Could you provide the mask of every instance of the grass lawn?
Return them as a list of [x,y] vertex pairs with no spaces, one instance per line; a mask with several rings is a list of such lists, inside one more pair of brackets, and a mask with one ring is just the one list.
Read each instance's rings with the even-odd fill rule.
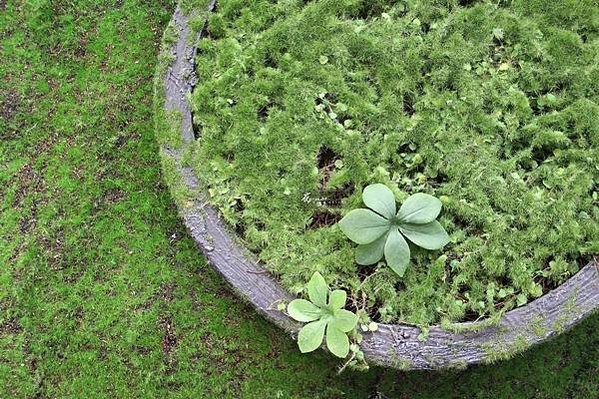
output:
[[322,353],[300,355],[294,342],[240,303],[216,274],[207,266],[184,229],[161,178],[151,112],[153,72],[161,34],[173,10],[172,2],[149,0],[0,1],[0,398],[149,398],[153,397],[248,398],[458,398],[590,398],[599,396],[599,318],[595,316],[564,335],[509,362],[448,373],[404,373],[374,369],[366,373],[336,373],[337,361]]

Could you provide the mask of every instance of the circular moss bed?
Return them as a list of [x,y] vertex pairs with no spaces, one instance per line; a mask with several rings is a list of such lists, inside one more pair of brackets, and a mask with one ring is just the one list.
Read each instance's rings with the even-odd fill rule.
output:
[[[581,9],[548,9],[545,2],[515,1],[510,6],[496,7],[497,2],[474,2],[465,8],[456,2],[394,1],[221,1],[209,19],[196,61],[199,80],[192,97],[194,119],[199,136],[189,161],[212,203],[244,242],[291,293],[300,294],[315,270],[344,290],[377,321],[426,325],[490,317],[521,305],[564,282],[599,251],[598,163],[599,155],[599,69],[596,59],[599,47],[593,13]],[[400,202],[413,193],[426,192],[444,200],[440,222],[451,235],[451,244],[442,251],[416,251],[403,279],[384,266],[359,266],[354,260],[354,246],[334,224],[350,210],[362,206],[361,191],[369,183],[382,183],[391,187]]]
[[[596,7],[545,7],[543,2],[468,2],[329,1],[294,1],[220,1],[213,12],[199,14],[196,32],[189,33],[185,13],[176,13],[174,29],[165,36],[176,60],[165,57],[158,75],[167,92],[158,84],[158,120],[167,176],[191,232],[210,259],[235,287],[273,320],[294,331],[297,327],[271,305],[301,293],[315,270],[334,286],[348,291],[350,308],[367,312],[374,321],[389,324],[364,342],[365,353],[376,362],[411,368],[446,367],[505,357],[568,327],[597,307],[598,277],[592,254],[599,253],[598,166],[599,120]],[[335,223],[350,210],[361,206],[361,189],[374,182],[389,186],[400,203],[412,193],[429,193],[442,199],[444,207],[439,220],[451,236],[451,243],[439,252],[413,250],[412,263],[402,279],[382,263],[363,267],[354,262],[355,248]],[[423,335],[406,324],[425,328],[438,323],[447,328],[431,327],[428,344],[421,344]],[[509,327],[526,326],[526,331],[509,332]],[[195,58],[195,42],[187,36],[199,36]],[[184,99],[190,94],[191,109]]]

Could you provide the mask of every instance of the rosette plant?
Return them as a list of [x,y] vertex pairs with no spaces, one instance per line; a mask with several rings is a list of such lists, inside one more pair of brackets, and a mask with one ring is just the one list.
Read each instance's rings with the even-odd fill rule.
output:
[[348,355],[350,347],[348,333],[355,329],[359,317],[352,312],[344,309],[346,301],[346,292],[342,290],[330,291],[321,273],[315,272],[307,285],[309,300],[303,299],[296,299],[289,303],[287,310],[289,315],[295,320],[308,323],[300,331],[298,335],[298,345],[302,353],[310,352],[320,347],[326,334],[326,347],[337,357],[344,358]]
[[402,278],[410,261],[410,248],[405,238],[420,247],[430,250],[437,250],[443,248],[449,241],[448,235],[439,222],[435,220],[441,211],[442,205],[440,200],[428,194],[420,193],[409,196],[396,213],[396,203],[394,195],[388,187],[382,184],[372,184],[365,188],[362,195],[363,202],[370,209],[356,209],[351,211],[338,223],[341,229],[348,238],[358,244],[356,252],[356,263],[363,265],[368,265],[376,263],[384,257],[388,266]]

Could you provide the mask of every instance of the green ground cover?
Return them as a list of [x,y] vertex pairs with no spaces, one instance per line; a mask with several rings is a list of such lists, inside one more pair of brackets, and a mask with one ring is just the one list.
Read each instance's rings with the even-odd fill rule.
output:
[[300,355],[294,342],[239,302],[215,273],[205,264],[176,215],[172,199],[162,182],[152,117],[152,77],[160,38],[173,9],[173,3],[154,0],[94,1],[0,0],[0,398],[420,398],[589,398],[599,396],[597,317],[591,318],[566,335],[502,364],[446,373],[404,373],[374,369],[366,373],[335,374],[337,362],[323,353]]
[[[599,9],[595,1],[561,1],[551,8],[543,1],[388,1],[337,0],[315,1],[220,0],[216,13],[210,16],[197,60],[200,83],[192,96],[199,135],[191,161],[219,209],[238,234],[290,291],[300,294],[315,270],[349,293],[356,307],[365,307],[376,321],[426,325],[496,316],[539,296],[563,282],[599,252],[599,124]],[[440,221],[450,235],[451,243],[442,251],[413,251],[412,263],[403,279],[383,264],[362,267],[354,261],[354,246],[334,223],[350,210],[362,206],[361,190],[370,183],[382,183],[393,189],[399,203],[414,193],[426,192],[444,200]]]

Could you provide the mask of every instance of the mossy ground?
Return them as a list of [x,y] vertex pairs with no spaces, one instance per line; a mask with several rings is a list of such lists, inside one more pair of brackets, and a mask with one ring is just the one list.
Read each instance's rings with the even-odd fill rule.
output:
[[[543,1],[426,1],[334,0],[314,1],[220,0],[216,13],[207,15],[208,23],[197,60],[200,82],[192,98],[199,134],[192,163],[224,217],[273,273],[294,293],[300,293],[315,270],[336,286],[348,290],[356,308],[365,307],[376,320],[422,325],[494,316],[537,297],[566,280],[599,251],[599,165],[599,63],[599,8],[594,1],[558,1],[550,7]],[[439,220],[450,234],[451,242],[442,252],[413,251],[413,262],[402,280],[384,265],[363,267],[354,263],[354,247],[335,224],[341,215],[361,205],[360,193],[368,183],[387,183],[400,202],[412,193],[427,192],[443,199],[444,209]]]
[[591,318],[570,333],[503,364],[450,373],[401,373],[376,369],[366,373],[335,374],[337,362],[321,352],[300,356],[295,343],[238,301],[227,288],[227,284],[207,267],[179,220],[173,201],[162,181],[152,115],[152,77],[160,38],[173,9],[172,2],[130,0],[120,1],[77,0],[72,2],[0,0],[0,398],[377,398],[590,398],[599,396],[597,317]]

